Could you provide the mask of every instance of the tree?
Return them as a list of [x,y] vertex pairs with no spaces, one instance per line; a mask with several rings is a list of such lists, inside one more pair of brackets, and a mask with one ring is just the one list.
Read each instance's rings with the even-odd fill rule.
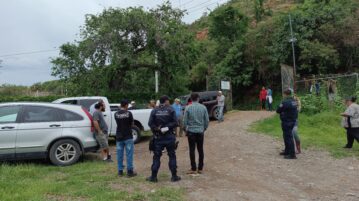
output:
[[[81,30],[81,40],[74,43],[66,43],[60,47],[60,56],[52,60],[53,66],[52,74],[68,81],[72,93],[81,94],[109,94],[113,92],[118,92],[126,94],[143,93],[153,94],[154,88],[154,71],[158,70],[160,74],[160,89],[162,93],[177,95],[186,91],[186,87],[189,83],[189,79],[184,75],[188,75],[195,53],[193,44],[194,38],[182,21],[183,11],[172,8],[169,1],[158,7],[147,12],[141,7],[123,9],[117,8],[106,9],[100,15],[87,15],[84,27]],[[158,57],[158,63],[155,63],[155,53]]]

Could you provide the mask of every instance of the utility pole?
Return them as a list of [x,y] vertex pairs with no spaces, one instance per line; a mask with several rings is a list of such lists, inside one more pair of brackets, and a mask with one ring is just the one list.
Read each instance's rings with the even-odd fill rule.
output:
[[290,25],[291,37],[289,41],[290,43],[291,41],[292,46],[293,62],[293,89],[295,93],[296,90],[296,62],[295,51],[295,47],[294,45],[297,40],[294,36],[293,34],[292,21],[290,13],[289,16],[289,21]]
[[[155,93],[158,94],[159,90],[159,73],[157,69],[155,72]],[[155,56],[155,63],[157,66],[158,60],[158,56],[156,51]]]

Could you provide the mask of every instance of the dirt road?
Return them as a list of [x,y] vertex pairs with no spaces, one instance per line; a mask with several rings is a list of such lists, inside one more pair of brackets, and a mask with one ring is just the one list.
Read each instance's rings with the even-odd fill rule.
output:
[[[186,138],[180,138],[180,145],[177,156],[178,160],[179,174],[184,180],[174,184],[169,182],[168,157],[164,155],[160,172],[166,174],[161,177],[157,186],[169,185],[175,187],[183,187],[186,191],[186,200],[206,201],[210,200],[229,201],[234,200],[267,201],[271,200],[276,201],[336,200],[359,201],[359,160],[355,158],[335,159],[325,152],[304,149],[304,153],[299,155],[298,160],[284,160],[278,154],[282,147],[282,142],[267,136],[247,132],[249,124],[273,114],[265,112],[240,112],[227,115],[224,123],[211,122],[210,127],[205,137],[205,170],[203,175],[191,176],[185,174],[189,167],[188,147]],[[143,142],[136,146],[135,164],[139,173],[144,176],[150,174],[151,159],[152,155],[147,151],[147,143]]]

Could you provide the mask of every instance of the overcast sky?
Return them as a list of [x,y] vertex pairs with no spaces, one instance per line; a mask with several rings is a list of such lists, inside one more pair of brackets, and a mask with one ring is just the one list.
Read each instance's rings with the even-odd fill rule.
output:
[[[0,71],[0,85],[5,83],[9,84],[28,85],[38,82],[57,79],[51,76],[51,67],[50,58],[58,55],[57,47],[66,42],[72,42],[76,39],[78,39],[79,27],[84,24],[84,18],[85,14],[96,14],[101,12],[104,8],[115,7],[143,6],[145,8],[152,8],[164,1],[162,0],[31,0],[0,0],[0,60],[2,60]],[[183,20],[188,23],[192,22],[197,19],[206,11],[214,8],[219,4],[226,2],[228,0],[171,0],[173,6],[188,10],[189,14]],[[42,51],[44,52],[33,54],[28,53]]]

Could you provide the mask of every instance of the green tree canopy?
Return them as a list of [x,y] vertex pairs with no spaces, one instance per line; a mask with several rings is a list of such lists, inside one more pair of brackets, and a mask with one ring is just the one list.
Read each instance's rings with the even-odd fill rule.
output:
[[[189,83],[189,78],[183,75],[188,75],[191,64],[196,57],[196,52],[193,45],[194,35],[187,31],[187,27],[181,20],[183,12],[177,9],[173,9],[168,2],[155,9],[146,11],[141,7],[123,9],[119,8],[108,8],[98,15],[87,15],[85,23],[80,32],[81,40],[75,42],[62,45],[60,49],[60,56],[52,60],[53,66],[53,75],[67,80],[71,91],[76,94],[100,94],[104,95],[112,92],[129,93],[154,93],[154,73],[157,69],[160,73],[160,89],[162,93],[175,94],[183,93]],[[158,63],[154,63],[156,54]]]

